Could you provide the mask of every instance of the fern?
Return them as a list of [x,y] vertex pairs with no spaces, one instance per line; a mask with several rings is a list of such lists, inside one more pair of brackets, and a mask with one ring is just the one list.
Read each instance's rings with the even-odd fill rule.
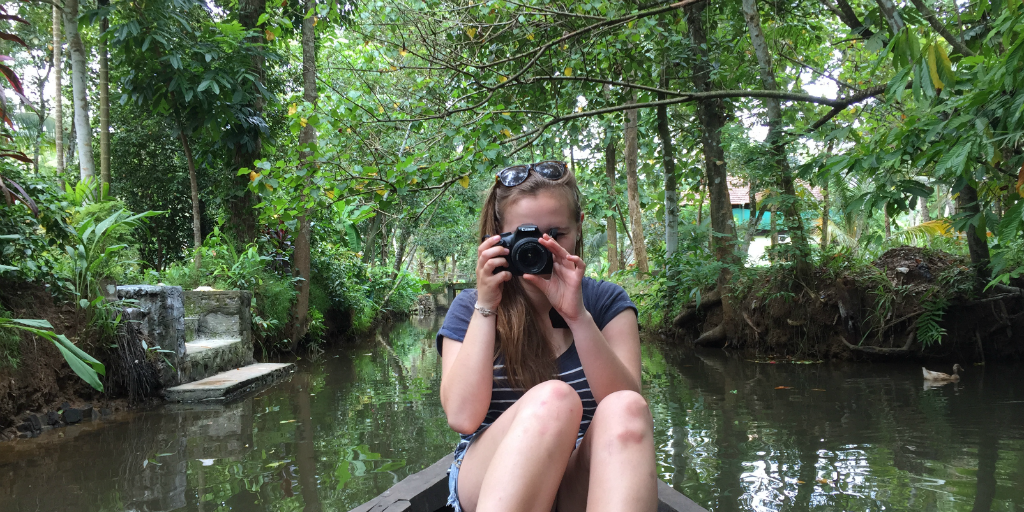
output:
[[925,310],[918,318],[916,322],[916,328],[917,338],[924,348],[926,348],[933,344],[941,344],[943,336],[948,332],[938,324],[942,321],[945,311],[948,306],[948,300],[944,297],[940,295],[934,296],[922,301],[921,305]]

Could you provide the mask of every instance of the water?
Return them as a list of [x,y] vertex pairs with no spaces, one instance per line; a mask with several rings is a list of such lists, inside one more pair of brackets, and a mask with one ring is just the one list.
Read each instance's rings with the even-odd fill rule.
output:
[[[1024,383],[1014,368],[969,367],[962,384],[924,390],[918,365],[769,364],[731,358],[719,351],[696,353],[648,346],[644,348],[645,393],[653,407],[660,476],[709,510],[794,510],[1024,511]],[[298,360],[299,371],[288,381],[231,406],[165,406],[47,433],[40,438],[0,444],[0,511],[77,510],[217,511],[348,510],[450,452],[458,437],[448,429],[437,396],[440,364],[431,340],[437,324],[428,320],[400,324],[378,337],[330,350],[314,360]]]

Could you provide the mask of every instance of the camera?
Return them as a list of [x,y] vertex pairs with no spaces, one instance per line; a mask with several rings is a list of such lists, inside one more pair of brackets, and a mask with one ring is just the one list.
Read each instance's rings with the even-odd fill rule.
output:
[[[496,244],[509,249],[509,254],[505,257],[509,264],[505,267],[499,267],[494,270],[494,274],[504,271],[510,271],[513,276],[521,276],[525,274],[551,274],[553,267],[553,254],[538,242],[544,233],[535,225],[525,224],[518,227],[514,232],[502,233],[500,241]],[[548,233],[553,238],[557,236],[557,227]]]

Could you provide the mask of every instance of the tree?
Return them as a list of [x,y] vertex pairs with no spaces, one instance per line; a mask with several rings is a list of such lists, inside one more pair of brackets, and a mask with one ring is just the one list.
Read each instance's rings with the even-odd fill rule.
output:
[[637,171],[638,163],[638,113],[636,109],[626,110],[626,119],[624,139],[625,143],[625,158],[627,181],[627,191],[629,215],[632,232],[633,252],[637,270],[642,274],[649,273],[647,250],[643,232]]
[[54,3],[53,10],[52,27],[53,39],[52,43],[53,58],[54,86],[55,90],[53,115],[55,127],[55,157],[57,174],[62,176],[64,168],[62,97],[62,66],[63,62],[62,53],[61,22],[63,11]]
[[[293,255],[295,274],[300,280],[295,307],[292,314],[293,324],[291,332],[291,350],[295,350],[306,332],[310,289],[310,250],[311,236],[310,211],[300,213],[298,230]],[[301,34],[303,101],[313,109],[317,107],[318,93],[316,81],[315,0],[304,0],[302,10],[306,12],[302,22]],[[300,128],[299,144],[305,148],[300,155],[299,165],[305,167],[306,172],[312,174],[315,170],[316,164],[313,160],[317,143],[316,127],[308,122]],[[400,264],[401,258],[397,258],[396,265]]]
[[92,131],[88,101],[88,74],[89,66],[85,48],[78,29],[79,7],[79,0],[66,0],[63,13],[63,20],[69,51],[71,55],[74,114],[77,147],[79,156],[80,176],[82,180],[93,177],[95,173],[92,151]]

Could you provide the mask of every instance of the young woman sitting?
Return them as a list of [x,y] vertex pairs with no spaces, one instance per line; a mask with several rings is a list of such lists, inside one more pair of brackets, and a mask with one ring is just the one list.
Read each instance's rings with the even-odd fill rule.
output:
[[[451,427],[461,435],[449,476],[449,503],[457,512],[534,511],[655,511],[657,507],[657,482],[651,413],[641,394],[641,362],[636,307],[619,285],[584,277],[585,266],[580,256],[583,218],[577,181],[564,163],[551,161],[507,168],[499,172],[483,206],[480,227],[483,242],[479,245],[476,269],[477,288],[457,295],[436,338],[442,355],[441,401]],[[552,261],[537,274],[522,273],[538,259],[537,243],[549,252]],[[516,235],[544,234],[513,256],[510,252]],[[500,233],[514,233],[521,232],[502,239]]]

